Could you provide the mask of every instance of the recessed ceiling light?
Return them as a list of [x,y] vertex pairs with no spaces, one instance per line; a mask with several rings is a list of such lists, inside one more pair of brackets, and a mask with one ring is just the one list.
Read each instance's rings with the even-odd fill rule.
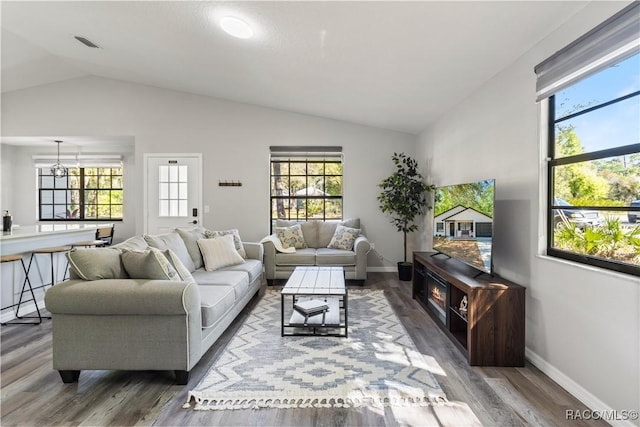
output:
[[253,31],[249,25],[245,22],[238,18],[230,16],[226,16],[221,19],[220,24],[223,30],[229,34],[235,37],[243,39],[247,39],[253,37]]

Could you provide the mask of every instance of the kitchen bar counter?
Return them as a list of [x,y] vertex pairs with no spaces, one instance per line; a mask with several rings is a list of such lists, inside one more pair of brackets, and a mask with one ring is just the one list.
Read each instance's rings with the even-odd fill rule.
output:
[[[37,225],[21,226],[16,226],[9,232],[3,232],[0,236],[0,255],[23,254],[24,263],[28,265],[32,250],[37,249],[69,245],[77,242],[95,240],[97,228],[110,227],[110,223],[87,224],[81,223],[45,223]],[[24,274],[18,263],[3,263],[0,272],[0,298],[2,310],[0,321],[10,320],[13,316],[12,310],[3,309],[18,301],[24,278]],[[33,286],[38,287],[51,282],[50,271],[51,262],[49,256],[40,255],[35,258],[29,276]],[[54,260],[56,275],[56,281],[62,280],[66,267],[66,258],[62,256],[54,256]],[[43,307],[43,289],[39,288],[36,292],[39,308]],[[29,310],[31,303],[24,307]]]
[[99,227],[111,226],[111,224],[63,224],[47,223],[43,224],[24,226],[16,226],[9,232],[3,232],[0,236],[0,254],[5,255],[24,252],[29,252],[34,249],[54,246],[67,245],[75,242],[89,240],[94,240],[96,231]]

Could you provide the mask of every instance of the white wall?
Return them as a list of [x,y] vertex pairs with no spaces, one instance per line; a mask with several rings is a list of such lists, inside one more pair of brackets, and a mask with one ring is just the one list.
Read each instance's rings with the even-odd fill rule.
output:
[[[106,79],[92,77],[71,80],[2,94],[2,136],[76,135],[127,135],[135,137],[135,166],[132,178],[130,168],[125,168],[126,182],[133,182],[135,225],[130,234],[143,232],[142,165],[143,153],[164,152],[203,152],[204,170],[204,186],[203,203],[212,209],[203,219],[205,227],[218,229],[237,226],[245,240],[258,240],[268,233],[269,227],[269,145],[323,145],[342,146],[345,154],[344,179],[344,217],[361,217],[366,234],[383,256],[394,263],[402,258],[402,238],[377,208],[378,183],[394,170],[390,157],[395,150],[414,155],[416,136],[407,134],[259,107]],[[240,180],[243,187],[217,187],[218,180]],[[379,265],[379,258],[370,253],[369,261],[372,266]]]
[[15,185],[14,176],[14,162],[13,160],[16,156],[16,152],[15,147],[7,145],[0,144],[0,212],[4,213],[5,210],[9,210],[12,216],[14,216],[14,212],[13,208],[15,207],[12,197],[13,193],[12,189]]
[[[593,2],[568,22],[500,73],[453,110],[446,113],[419,136],[417,157],[421,164],[430,166],[425,172],[436,185],[460,183],[485,178],[496,178],[496,198],[494,232],[495,266],[497,273],[527,287],[526,324],[526,342],[528,358],[593,409],[613,408],[619,410],[640,409],[640,280],[621,274],[613,274],[541,256],[544,243],[543,210],[540,200],[541,164],[537,106],[535,100],[535,81],[534,66],[625,6],[623,3]],[[425,230],[421,244],[425,248],[430,247],[429,230]]]

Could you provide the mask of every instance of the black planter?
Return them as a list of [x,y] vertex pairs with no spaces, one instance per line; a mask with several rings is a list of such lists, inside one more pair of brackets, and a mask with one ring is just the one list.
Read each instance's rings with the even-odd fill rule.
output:
[[404,281],[411,281],[412,277],[412,270],[413,268],[412,263],[408,262],[398,262],[398,270],[399,280]]

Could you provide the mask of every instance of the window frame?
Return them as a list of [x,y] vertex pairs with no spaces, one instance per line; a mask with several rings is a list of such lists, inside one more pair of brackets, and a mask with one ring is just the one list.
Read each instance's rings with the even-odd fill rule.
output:
[[[337,152],[327,150],[332,147],[293,147],[285,156],[281,152],[287,147],[279,147],[275,152],[272,146],[269,162],[269,213],[270,233],[273,232],[274,225],[277,220],[294,221],[302,222],[312,220],[319,220],[323,221],[332,220],[338,221],[344,219],[344,157],[341,151]],[[321,177],[325,183],[327,178],[340,177],[340,195],[304,195],[296,196],[291,194],[291,177],[296,178],[304,177],[305,189],[310,187],[310,177]],[[303,217],[291,217],[290,212],[294,209],[290,208],[288,218],[274,217],[273,203],[277,200],[285,200],[291,203],[306,202],[316,200],[322,201],[323,205],[320,216],[309,217],[306,209]],[[289,184],[288,195],[274,194],[274,180],[276,176],[285,177]],[[340,218],[327,217],[326,200],[336,200],[341,203]],[[309,163],[314,164],[323,164],[323,174],[309,173]],[[339,164],[341,168],[341,174],[327,173],[327,164]],[[274,163],[287,164],[287,172],[278,174],[274,174]],[[292,173],[291,164],[304,164],[305,174]],[[322,150],[328,151],[324,154]]]
[[[69,167],[69,173],[72,170],[78,170],[79,187],[75,188],[70,186],[69,178],[70,174],[67,177],[67,186],[63,188],[57,188],[55,185],[51,188],[43,188],[42,183],[43,177],[51,177],[55,183],[55,178],[49,174],[42,174],[50,169],[46,167],[36,167],[37,179],[37,188],[38,198],[37,202],[38,210],[38,222],[111,222],[124,220],[124,166],[79,166],[77,167]],[[70,206],[68,193],[72,191],[79,191],[78,212],[78,218],[43,218],[43,206]],[[123,198],[122,204],[113,203],[87,204],[85,200],[85,191],[121,191]],[[95,176],[92,174],[86,174],[86,169],[111,169],[109,174],[111,185],[107,188],[100,188],[99,185],[95,188],[85,186],[85,176]],[[109,218],[85,218],[85,209],[87,205],[104,206],[122,206],[122,217],[113,217],[111,213]],[[66,203],[42,203],[42,191],[52,191],[54,190],[62,190],[67,192],[65,199]],[[120,176],[121,187],[113,187],[113,176]],[[114,174],[112,169],[120,169],[120,174]],[[107,176],[99,173],[95,177]]]
[[547,224],[546,254],[555,257],[605,269],[633,275],[640,276],[640,267],[632,264],[605,258],[597,257],[586,254],[559,249],[553,246],[555,226],[554,210],[562,209],[591,210],[615,212],[622,212],[637,211],[640,215],[640,207],[627,206],[559,205],[555,204],[554,181],[554,167],[559,166],[584,163],[589,161],[640,153],[640,143],[615,147],[556,158],[556,125],[562,122],[596,110],[610,106],[634,97],[640,98],[640,90],[622,96],[556,119],[555,93],[548,98],[547,123],[547,212],[546,216]]

